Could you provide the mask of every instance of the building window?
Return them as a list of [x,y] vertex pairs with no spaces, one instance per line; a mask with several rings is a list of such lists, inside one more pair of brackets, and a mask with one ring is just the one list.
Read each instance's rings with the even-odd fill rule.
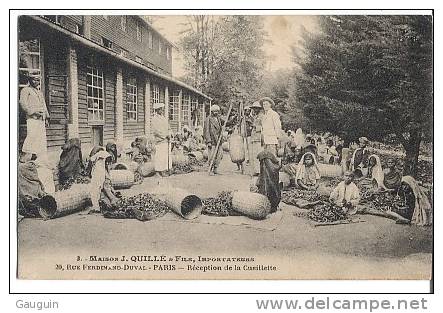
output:
[[139,64],[143,64],[143,59],[141,57],[137,56],[135,58],[136,62],[141,63]]
[[137,40],[141,42],[142,41],[142,37],[141,26],[139,21],[137,21],[136,24],[136,32]]
[[198,99],[195,97],[193,97],[191,103],[191,115],[192,125],[195,126],[198,124],[198,118],[199,112],[198,103]]
[[160,56],[162,53],[162,43],[160,39],[159,38],[159,41],[158,50]]
[[97,68],[98,67],[88,66],[87,69],[87,89],[88,111],[88,121],[104,121],[104,88],[103,71]]
[[151,113],[155,112],[154,111],[153,108],[153,104],[158,103],[160,103],[160,89],[158,85],[157,84],[153,84],[152,87],[152,95],[151,100],[152,98]]
[[153,49],[153,39],[152,32],[150,31],[148,31],[148,47],[151,49]]
[[170,47],[166,47],[166,56],[168,60],[169,60],[171,56],[170,54],[171,50],[170,52]]
[[114,48],[113,47],[113,45],[112,41],[109,40],[103,37],[102,38],[102,45],[107,48],[110,49]]
[[[40,39],[30,39],[32,40],[20,41],[19,44],[19,87],[25,87],[28,83],[28,76],[30,72],[38,73],[41,77],[41,54]],[[41,84],[45,82],[40,78]]]
[[126,31],[127,21],[127,17],[125,16],[121,16],[121,28],[125,33]]
[[183,94],[183,98],[181,112],[182,125],[188,125],[189,127],[189,115],[191,98],[190,95]]
[[174,122],[177,121],[178,123],[179,115],[179,105],[180,101],[179,96],[180,98],[180,94],[179,90],[174,90],[169,97],[169,120]]
[[127,84],[127,117],[129,121],[137,121],[137,82],[135,78],[129,78]]

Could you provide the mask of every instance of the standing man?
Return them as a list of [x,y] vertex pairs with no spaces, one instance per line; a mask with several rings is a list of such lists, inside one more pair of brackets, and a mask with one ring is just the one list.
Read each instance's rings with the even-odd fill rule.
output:
[[281,126],[280,115],[271,108],[274,106],[274,102],[270,97],[265,97],[260,100],[260,104],[261,104],[264,110],[264,114],[262,122],[262,133],[263,137],[264,149],[271,152],[277,157],[277,152],[279,141],[282,131]]
[[157,177],[164,177],[168,175],[167,173],[171,166],[172,161],[170,156],[169,139],[170,139],[169,132],[170,132],[167,118],[164,115],[164,111],[165,103],[154,103],[154,115],[152,119],[152,130],[154,138],[155,146],[154,164]]
[[366,177],[368,173],[368,164],[370,153],[370,152],[367,148],[367,143],[368,145],[369,141],[366,137],[360,137],[359,140],[359,147],[355,150],[351,159],[350,169],[353,171],[357,178],[363,177],[364,176]]
[[34,154],[37,156],[37,162],[47,163],[47,148],[46,127],[49,126],[49,115],[45,101],[44,96],[39,88],[40,84],[40,75],[34,72],[29,74],[28,80],[29,84],[21,89],[19,103],[26,114],[27,124],[27,136],[23,144],[22,152]]
[[262,121],[264,114],[263,108],[257,100],[251,105],[252,113],[252,122],[253,122],[251,131],[250,160],[251,175],[254,176],[258,175],[260,171],[260,164],[257,158],[258,154],[263,150],[262,143]]
[[245,124],[245,128],[244,132],[246,137],[246,146],[248,154],[247,153],[248,157],[247,164],[251,163],[250,162],[253,157],[252,152],[251,142],[251,138],[253,125],[253,118],[251,114],[251,107],[249,106],[245,106],[244,113]]
[[205,122],[204,127],[204,139],[208,148],[209,153],[209,163],[213,159],[213,164],[210,170],[210,174],[218,174],[218,167],[222,159],[223,155],[223,151],[221,147],[221,143],[216,152],[217,144],[218,139],[221,134],[222,126],[222,122],[219,116],[220,112],[220,107],[217,105],[212,105],[210,115]]

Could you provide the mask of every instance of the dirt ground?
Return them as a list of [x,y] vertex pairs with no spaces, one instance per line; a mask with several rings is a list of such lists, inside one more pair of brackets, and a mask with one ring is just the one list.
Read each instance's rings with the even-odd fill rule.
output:
[[[379,217],[364,215],[360,216],[361,223],[342,225],[315,227],[305,219],[293,215],[301,209],[281,203],[282,218],[276,229],[272,231],[241,226],[193,223],[176,220],[155,220],[146,222],[106,219],[99,215],[89,215],[84,212],[52,220],[24,219],[19,223],[19,278],[118,278],[153,279],[182,278],[207,279],[219,278],[310,279],[430,279],[432,260],[432,228],[398,225],[393,221]],[[82,264],[91,256],[153,255],[160,254],[168,257],[186,256],[195,260],[198,256],[211,257],[251,257],[255,260],[249,265],[275,265],[277,270],[233,271],[220,272],[216,271],[185,270],[190,261],[174,261],[179,270],[172,271],[154,270],[151,266],[142,271],[69,271],[65,266],[69,264]],[[202,197],[213,195],[222,190],[249,190],[250,177],[237,172],[226,154],[221,167],[221,175],[209,176],[204,171],[164,178],[168,183],[188,190]],[[146,178],[143,183],[123,192],[126,196],[149,191],[157,185],[156,178]],[[56,270],[56,264],[63,264],[65,271]],[[206,264],[221,265],[216,261]],[[200,265],[198,261],[192,264]]]

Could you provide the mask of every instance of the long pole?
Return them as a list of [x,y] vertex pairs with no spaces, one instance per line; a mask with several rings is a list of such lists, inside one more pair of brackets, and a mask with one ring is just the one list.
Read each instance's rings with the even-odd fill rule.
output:
[[230,115],[232,108],[232,103],[231,103],[228,110],[227,116],[225,120],[218,138],[217,144],[213,154],[212,153],[211,161],[209,166],[208,173],[210,173],[214,163],[216,157],[218,153],[218,150],[220,146],[222,137],[225,130],[226,125]]

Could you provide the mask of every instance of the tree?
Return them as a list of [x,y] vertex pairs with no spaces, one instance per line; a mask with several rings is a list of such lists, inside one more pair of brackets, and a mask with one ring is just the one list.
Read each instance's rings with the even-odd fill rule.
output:
[[428,16],[325,16],[320,19],[321,34],[315,36],[308,33],[304,35],[302,57],[294,54],[301,71],[296,74],[295,94],[305,113],[314,123],[324,130],[335,132],[348,141],[354,140],[360,136],[367,136],[374,140],[380,140],[386,135],[395,134],[402,144],[406,152],[405,170],[407,174],[416,174],[420,142],[424,139],[432,138],[432,113],[433,109],[432,90],[432,18]]

